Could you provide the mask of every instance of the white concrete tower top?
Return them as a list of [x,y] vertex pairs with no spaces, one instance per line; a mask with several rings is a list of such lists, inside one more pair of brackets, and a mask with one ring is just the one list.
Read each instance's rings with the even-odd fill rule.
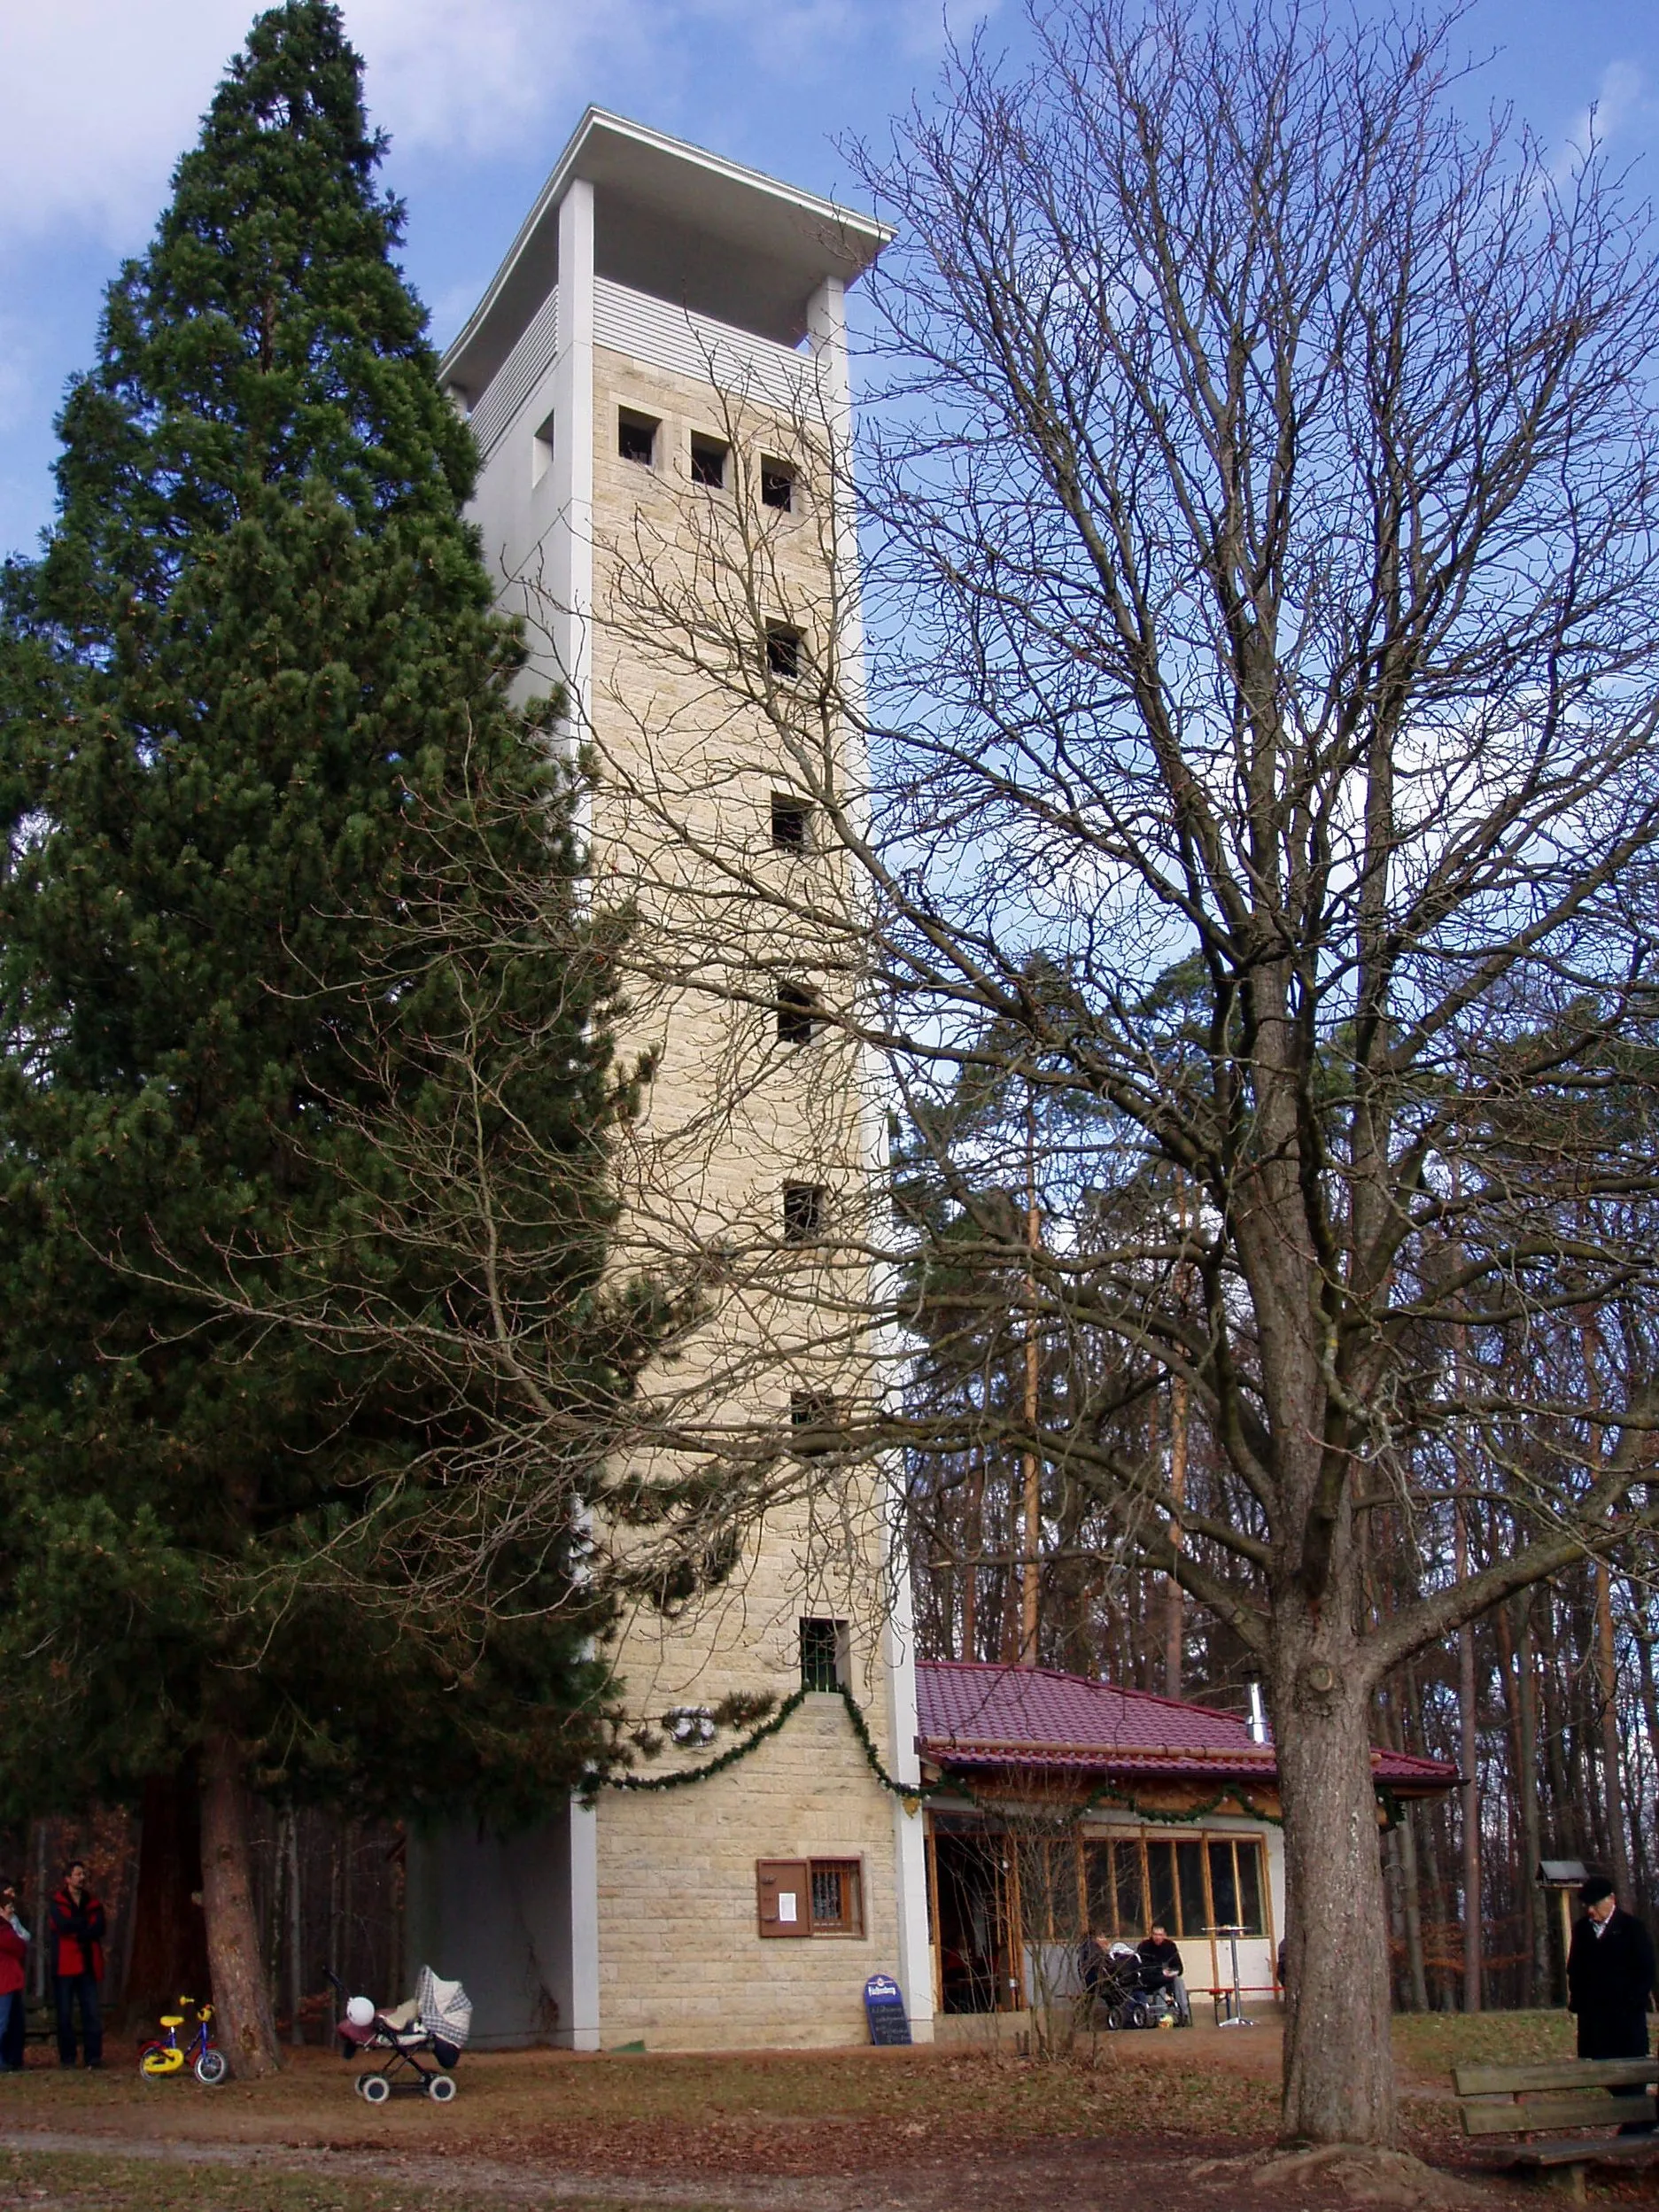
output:
[[559,210],[573,182],[594,187],[593,274],[791,348],[807,334],[809,303],[827,277],[849,284],[871,265],[895,233],[877,220],[591,106],[542,189],[477,308],[443,359],[443,380],[469,404],[476,403],[556,284],[559,272]]

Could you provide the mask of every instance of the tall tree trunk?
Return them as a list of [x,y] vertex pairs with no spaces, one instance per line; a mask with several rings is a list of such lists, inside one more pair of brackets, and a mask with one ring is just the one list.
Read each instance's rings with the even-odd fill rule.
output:
[[[1416,1839],[1415,1808],[1409,1799],[1400,1805],[1395,1836],[1396,1864],[1399,1871],[1405,1950],[1407,2002],[1414,2011],[1426,2012],[1430,2006],[1423,1937],[1421,1882]],[[1402,1722],[1398,1686],[1390,1692],[1384,1707],[1384,1742],[1394,1750],[1404,1751],[1411,1749]]]
[[1610,1872],[1622,1905],[1628,1910],[1633,1905],[1622,1774],[1622,1743],[1618,1719],[1616,1648],[1609,1571],[1605,1560],[1595,1562],[1597,1632],[1597,1683],[1608,1829],[1611,1859]]
[[[1175,1510],[1170,1531],[1172,1547],[1179,1553],[1182,1540],[1180,1518],[1185,1502],[1190,1422],[1189,1391],[1185,1379],[1177,1376],[1171,1385],[1171,1436],[1169,1486]],[[1176,1575],[1167,1577],[1164,1669],[1166,1695],[1177,1700],[1182,1696],[1184,1648],[1184,1594]]]
[[222,2043],[234,2074],[242,2080],[263,2079],[279,2071],[281,2061],[261,1954],[259,1921],[253,1898],[244,1758],[237,1742],[227,1730],[218,1729],[208,1735],[203,1746],[201,1829],[207,1949]]
[[1584,1832],[1576,1794],[1571,1789],[1566,1755],[1566,1729],[1561,1675],[1554,1592],[1546,1589],[1542,1606],[1540,1645],[1543,1665],[1544,1741],[1550,1780],[1550,1801],[1554,1824],[1554,1856],[1583,1857]]
[[[1463,1625],[1459,1638],[1460,1766],[1463,1775],[1461,1790],[1464,1977],[1463,1999],[1466,2013],[1478,2013],[1482,2007],[1482,1937],[1483,1932],[1475,1637],[1473,1622]],[[1460,1584],[1467,1578],[1469,1568],[1467,1534],[1463,1502],[1454,1500],[1454,1572]]]
[[[1041,1464],[1036,1450],[1027,1446],[1021,1457],[1021,1612],[1019,1657],[1023,1664],[1035,1666],[1039,1657],[1042,1525]],[[1040,1242],[1040,1220],[1036,1186],[1036,1137],[1035,1098],[1028,1090],[1027,1113],[1027,1260],[1023,1350],[1023,1415],[1027,1436],[1035,1432],[1039,1406],[1039,1324],[1035,1261]]]
[[1286,1604],[1275,1622],[1272,1666],[1275,1730],[1285,1822],[1288,2003],[1282,2130],[1289,2141],[1392,2144],[1396,2134],[1396,2104],[1391,2037],[1390,1964],[1376,1794],[1369,1746],[1370,1694],[1325,1633],[1318,1637],[1299,1607]]
[[47,1822],[38,1820],[33,1826],[34,1885],[32,1899],[34,1917],[30,1962],[34,1979],[34,1992],[37,2001],[43,2001],[47,1994],[49,1956],[53,1947],[46,1932],[49,1927],[50,1876],[49,1873]]
[[1422,1925],[1420,1874],[1416,1846],[1415,1808],[1408,1802],[1402,1807],[1399,1829],[1399,1855],[1403,1882],[1403,1902],[1407,1972],[1411,2002],[1415,2011],[1427,2012],[1430,2002],[1427,1983]]
[[284,1823],[287,1865],[286,1883],[288,1915],[287,1948],[290,2043],[295,2047],[302,2046],[305,2040],[301,2011],[304,1999],[303,1930],[303,1907],[298,1814],[291,1806],[287,1812]]
[[1516,1703],[1522,1751],[1517,1780],[1525,1862],[1523,1873],[1527,1899],[1526,1933],[1529,1964],[1526,1999],[1534,2007],[1550,2003],[1551,1982],[1547,1899],[1538,1885],[1539,1867],[1544,1853],[1538,1780],[1539,1712],[1531,1626],[1534,1592],[1521,1592],[1516,1601]]
[[211,1986],[202,1899],[199,1783],[192,1771],[147,1777],[142,1789],[138,1870],[132,1911],[132,1937],[123,1993],[128,2019],[153,2021],[182,1995],[208,1996]]
[[963,1548],[966,1557],[962,1586],[961,1632],[961,1657],[969,1662],[978,1658],[978,1590],[983,1541],[983,1507],[985,1469],[983,1448],[976,1448],[973,1454],[973,1469],[968,1485],[968,1505]]
[[[1653,1637],[1646,1632],[1647,1594],[1632,1582],[1629,1589],[1633,1620],[1642,1707],[1647,1742],[1654,1757],[1659,1759],[1659,1692],[1656,1688],[1653,1651]],[[1640,1829],[1642,1798],[1637,1796],[1636,1826]]]

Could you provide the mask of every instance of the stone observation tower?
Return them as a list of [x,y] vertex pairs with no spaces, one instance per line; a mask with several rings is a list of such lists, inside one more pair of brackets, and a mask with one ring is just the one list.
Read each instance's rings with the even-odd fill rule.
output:
[[638,1449],[646,1476],[709,1472],[709,1535],[695,1595],[666,1584],[624,1618],[614,1651],[624,1705],[661,1749],[635,1773],[654,1778],[704,1766],[804,1689],[782,1727],[715,1776],[663,1791],[606,1789],[531,1833],[495,1839],[469,1824],[411,1843],[410,1953],[468,1983],[483,2042],[552,2041],[578,2049],[824,2044],[863,2039],[863,1984],[879,1972],[899,1981],[919,2039],[932,2033],[922,1816],[873,1773],[842,1692],[849,1693],[889,1778],[918,1781],[916,1694],[902,1569],[890,1555],[884,1471],[836,1452],[837,1409],[877,1385],[866,1300],[880,1118],[833,1011],[857,987],[856,915],[826,808],[858,809],[860,650],[855,544],[845,496],[849,402],[843,299],[891,235],[873,221],[607,113],[588,111],[443,367],[483,456],[473,513],[506,604],[526,617],[537,688],[566,684],[571,733],[597,764],[587,827],[595,901],[637,912],[622,1043],[656,1069],[623,1149],[616,1266],[703,1285],[707,1321],[645,1384],[656,1419]]

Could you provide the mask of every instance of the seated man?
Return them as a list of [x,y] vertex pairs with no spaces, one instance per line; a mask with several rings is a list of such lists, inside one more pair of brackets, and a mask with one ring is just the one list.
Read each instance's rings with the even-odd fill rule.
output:
[[1150,1983],[1155,1975],[1162,1980],[1174,2003],[1178,2025],[1191,2025],[1190,2008],[1183,1977],[1183,1964],[1180,1952],[1161,1923],[1153,1923],[1149,1937],[1137,1947],[1137,1954]]

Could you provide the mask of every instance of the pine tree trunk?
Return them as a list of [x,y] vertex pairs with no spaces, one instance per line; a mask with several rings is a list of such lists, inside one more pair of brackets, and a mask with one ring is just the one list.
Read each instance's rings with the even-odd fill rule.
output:
[[1526,2003],[1543,2007],[1552,2000],[1547,1898],[1537,1887],[1539,1865],[1544,1855],[1537,1757],[1539,1729],[1531,1622],[1534,1592],[1522,1592],[1516,1602],[1517,1702],[1520,1734],[1523,1749],[1519,1781],[1528,1902],[1527,1931],[1529,1960]]
[[1412,2006],[1417,2011],[1426,2013],[1430,2007],[1423,1937],[1421,1906],[1421,1881],[1416,1844],[1414,1806],[1408,1804],[1401,1809],[1400,1856],[1404,1882],[1404,1906],[1407,1972]]
[[244,2081],[264,2079],[280,2070],[281,2061],[261,1955],[259,1922],[252,1895],[251,1845],[243,1752],[234,1738],[222,1729],[208,1735],[202,1751],[202,1851],[208,1955],[221,2042],[234,2075]]
[[1275,1624],[1274,1676],[1275,1734],[1285,1828],[1289,2007],[1283,2074],[1283,2132],[1294,2142],[1392,2145],[1397,2132],[1391,2031],[1390,1966],[1376,1794],[1370,1758],[1368,1689],[1358,1684],[1337,1654],[1316,1647],[1292,1616]]
[[1597,1690],[1611,1873],[1622,1905],[1629,1911],[1633,1904],[1622,1773],[1622,1739],[1618,1719],[1616,1642],[1611,1601],[1611,1576],[1605,1559],[1595,1563],[1597,1636]]
[[[1479,1825],[1479,1792],[1476,1656],[1474,1626],[1467,1621],[1459,1633],[1459,1763],[1463,1779],[1460,1791],[1463,1946],[1463,2006],[1472,2014],[1482,2010],[1483,1944],[1482,1875]],[[1469,1551],[1463,1505],[1461,1497],[1454,1502],[1454,1572],[1460,1584],[1469,1573]]]
[[123,1993],[128,2020],[153,2022],[161,2012],[171,2009],[182,1994],[206,1995],[211,1986],[202,1905],[199,1788],[189,1770],[145,1779],[141,1801],[139,1861],[131,1921],[132,1930]]

